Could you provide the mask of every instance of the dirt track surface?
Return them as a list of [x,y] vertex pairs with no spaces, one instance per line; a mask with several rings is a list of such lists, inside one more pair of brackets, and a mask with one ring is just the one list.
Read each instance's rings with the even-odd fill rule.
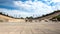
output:
[[60,23],[0,23],[0,34],[60,34]]

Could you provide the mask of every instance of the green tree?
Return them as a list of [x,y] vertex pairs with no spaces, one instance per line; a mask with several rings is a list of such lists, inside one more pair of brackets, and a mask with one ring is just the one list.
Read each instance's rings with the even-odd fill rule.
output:
[[60,21],[60,15],[59,15],[55,17],[58,19],[56,20]]

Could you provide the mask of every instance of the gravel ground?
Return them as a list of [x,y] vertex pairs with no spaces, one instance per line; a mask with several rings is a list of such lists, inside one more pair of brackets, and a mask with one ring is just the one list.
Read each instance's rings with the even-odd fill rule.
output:
[[6,23],[0,23],[0,34],[60,34],[60,23],[58,22],[41,22],[29,23],[31,22],[27,23],[29,22],[25,23],[8,23],[4,22]]

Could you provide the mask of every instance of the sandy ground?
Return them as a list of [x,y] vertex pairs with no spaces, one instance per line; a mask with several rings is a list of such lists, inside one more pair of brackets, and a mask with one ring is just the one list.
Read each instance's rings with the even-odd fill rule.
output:
[[60,23],[56,22],[51,23],[53,22],[40,22],[30,23],[26,22],[28,23],[0,23],[0,34],[60,34]]

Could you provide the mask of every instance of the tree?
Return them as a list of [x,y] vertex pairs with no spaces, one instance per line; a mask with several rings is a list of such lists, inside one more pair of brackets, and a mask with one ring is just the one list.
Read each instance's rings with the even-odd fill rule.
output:
[[54,17],[51,19],[58,19],[56,20],[60,21],[60,15]]
[[30,18],[29,16],[29,19],[33,19],[32,15]]
[[59,15],[55,17],[58,19],[56,20],[60,21],[60,15]]
[[26,17],[26,19],[29,19],[29,17]]
[[22,16],[21,19],[24,19]]

